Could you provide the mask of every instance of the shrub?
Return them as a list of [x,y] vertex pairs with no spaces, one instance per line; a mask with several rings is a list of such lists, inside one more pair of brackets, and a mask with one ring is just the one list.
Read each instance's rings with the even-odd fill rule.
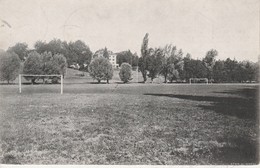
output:
[[9,85],[9,82],[15,80],[19,73],[21,66],[21,62],[18,55],[13,52],[9,53],[10,52],[1,52],[0,55],[0,80],[3,81],[7,81]]
[[94,79],[98,80],[98,83],[102,82],[100,81],[103,80],[107,80],[107,83],[109,83],[109,80],[112,79],[113,75],[113,70],[112,65],[109,61],[109,60],[103,57],[98,57],[91,61],[91,62],[89,66],[89,70],[90,76]]
[[131,76],[132,74],[132,66],[128,63],[122,63],[121,68],[119,74],[121,80],[125,83],[126,83],[130,80],[132,80]]

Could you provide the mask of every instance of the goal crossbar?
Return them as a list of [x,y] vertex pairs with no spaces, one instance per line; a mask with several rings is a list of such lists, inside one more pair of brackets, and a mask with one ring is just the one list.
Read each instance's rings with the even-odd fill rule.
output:
[[63,94],[63,75],[57,75],[59,74],[55,75],[56,74],[50,75],[40,75],[26,74],[19,74],[19,93],[23,92],[22,91],[22,76],[33,77],[50,77],[57,76],[61,78],[61,88],[60,93]]

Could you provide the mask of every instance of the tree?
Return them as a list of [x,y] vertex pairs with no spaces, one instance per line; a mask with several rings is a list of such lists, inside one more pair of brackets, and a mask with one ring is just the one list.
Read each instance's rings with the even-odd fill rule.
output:
[[236,78],[237,74],[236,71],[237,69],[238,63],[235,59],[233,60],[229,59],[231,58],[227,58],[224,63],[226,75],[226,81],[229,82],[235,82],[237,77]]
[[217,50],[213,49],[209,50],[211,51],[208,51],[205,57],[204,59],[203,57],[203,61],[206,67],[207,67],[208,73],[208,77],[211,81],[212,79],[212,74],[213,76],[212,72],[213,74],[213,68],[215,64],[216,57],[218,54]]
[[131,66],[133,58],[134,57],[130,50],[127,51],[123,51],[118,53],[117,56],[117,62],[119,65],[120,67],[122,63],[129,63]]
[[175,65],[173,63],[169,65],[168,72],[169,70],[167,77],[171,84],[173,81],[173,80],[177,80],[179,77],[179,72],[175,69]]
[[170,45],[166,45],[163,50],[162,62],[160,74],[164,77],[164,83],[167,83],[167,78],[169,71],[169,64],[168,60],[171,54],[172,48],[172,46]]
[[[42,69],[41,58],[40,54],[35,51],[34,51],[30,53],[29,52],[28,58],[25,60],[24,65],[23,72],[24,74],[37,75],[42,74]],[[24,78],[27,80],[31,80],[32,84],[34,84],[36,79],[37,79],[40,77],[28,76]]]
[[[45,52],[43,53],[42,53],[40,58],[41,62],[41,66],[42,74],[47,75],[59,74],[63,75],[63,77],[65,76],[67,61],[66,63],[66,58],[61,54],[54,54],[53,56],[51,52]],[[48,77],[48,79],[52,79],[55,77]],[[42,78],[44,82],[45,77],[42,77]],[[55,82],[57,82],[56,80]]]
[[184,72],[186,81],[189,81],[189,78],[205,78],[207,75],[207,69],[204,64],[201,60],[195,60],[190,58],[186,56],[184,59]]
[[138,62],[139,70],[141,71],[144,81],[145,83],[147,79],[146,75],[147,77],[147,58],[149,55],[148,47],[148,43],[149,39],[148,38],[149,34],[147,33],[146,32],[144,39],[143,37],[143,42],[141,48],[141,57],[140,57]]
[[214,66],[213,69],[213,77],[215,82],[222,82],[226,80],[226,75],[224,61],[219,60],[217,61],[216,61]]
[[105,47],[103,54],[103,56],[104,58],[109,59],[109,54],[107,48]]
[[79,65],[82,70],[84,69],[84,64],[89,64],[91,62],[92,54],[92,53],[87,45],[83,42],[79,40],[77,40],[77,41],[71,44],[73,52],[77,55],[76,58],[77,56],[77,61],[76,61]]
[[21,66],[21,62],[18,55],[16,53],[12,52],[1,52],[0,55],[0,80],[3,81],[7,81],[9,85],[10,81],[11,81],[15,80],[19,73]]
[[84,70],[84,64],[88,64],[91,62],[92,54],[92,53],[89,48],[83,41],[79,40],[72,42],[67,43],[66,41],[62,41],[59,39],[53,39],[48,43],[40,41],[37,41],[34,46],[36,51],[41,54],[45,52],[51,52],[52,54],[53,55],[58,54],[62,54],[66,59],[69,66],[75,63],[79,64],[81,70]]
[[126,83],[130,80],[132,79],[132,66],[128,63],[123,63],[121,66],[121,68],[119,74],[121,80],[125,83]]
[[149,55],[151,56],[147,57],[147,69],[149,72],[148,78],[149,77],[150,77],[152,82],[153,82],[153,78],[154,79],[157,77],[161,70],[162,61],[163,57],[163,50],[159,48],[155,48],[157,49],[152,50],[154,49],[149,49]]
[[98,80],[98,83],[102,82],[100,81],[103,80],[107,80],[107,83],[109,83],[109,80],[112,79],[113,74],[113,70],[112,65],[109,61],[109,60],[103,57],[97,57],[93,60],[92,60],[89,66],[89,70],[88,68],[91,77],[94,79]]
[[65,57],[61,54],[55,54],[53,57],[54,62],[56,62],[58,66],[59,70],[59,74],[62,74],[64,78],[66,72],[67,62]]
[[35,51],[40,54],[45,52],[49,52],[47,51],[51,52],[51,50],[46,42],[41,41],[37,41],[34,45]]
[[17,54],[22,62],[23,61],[24,61],[27,56],[29,51],[28,50],[28,45],[25,43],[16,43],[14,46],[10,47],[9,47],[7,51],[9,52],[13,52]]

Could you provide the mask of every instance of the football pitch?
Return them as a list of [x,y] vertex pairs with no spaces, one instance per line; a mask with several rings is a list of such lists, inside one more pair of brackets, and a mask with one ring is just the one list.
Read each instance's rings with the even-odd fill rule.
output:
[[23,85],[23,92],[19,94],[18,85],[0,85],[0,129],[1,145],[0,154],[1,163],[36,164],[159,164],[173,165],[180,164],[258,164],[258,106],[258,85],[242,84],[208,84],[142,84],[138,83],[124,84],[113,83],[109,84],[73,83],[64,83],[64,94],[60,95],[60,85]]

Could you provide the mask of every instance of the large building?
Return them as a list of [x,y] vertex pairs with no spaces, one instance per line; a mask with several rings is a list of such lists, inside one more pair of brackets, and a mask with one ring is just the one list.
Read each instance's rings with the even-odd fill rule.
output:
[[[117,63],[117,55],[111,51],[108,50],[109,60],[113,67],[114,68],[118,68],[119,66]],[[105,49],[99,49],[101,50],[97,50],[93,56],[93,58],[99,57],[103,57],[104,55],[104,53]]]

